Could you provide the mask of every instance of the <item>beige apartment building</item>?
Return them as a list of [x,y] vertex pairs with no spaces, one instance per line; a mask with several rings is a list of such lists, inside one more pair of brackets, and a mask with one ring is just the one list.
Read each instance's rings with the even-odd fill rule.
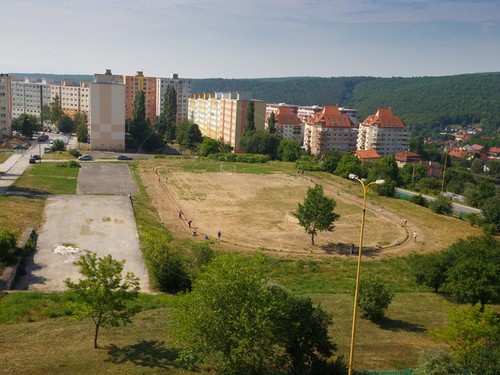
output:
[[170,85],[174,87],[177,95],[177,124],[188,118],[188,103],[191,95],[192,79],[187,79],[179,78],[177,74],[173,73],[170,78],[157,78],[156,95],[156,115],[159,116],[163,110],[164,106],[164,96],[168,86]]
[[368,116],[359,126],[357,145],[357,150],[374,150],[381,156],[394,154],[409,149],[410,133],[402,119],[398,116],[393,115],[391,108],[380,108],[375,115]]
[[358,129],[347,113],[342,113],[337,106],[324,106],[321,112],[315,114],[309,119],[305,125],[304,138],[304,142],[303,147],[314,155],[323,154],[330,150],[336,151],[344,153],[352,152],[356,150],[356,142]]
[[[217,92],[213,93],[196,94],[188,101],[188,119],[198,125],[203,135],[214,139],[220,139],[229,144],[238,152],[240,141],[244,134],[247,106],[251,99],[251,94],[246,92]],[[265,102],[253,100],[255,107],[254,114],[255,128],[258,130],[264,130],[265,120],[265,112],[266,106]]]
[[11,78],[9,75],[1,73],[0,76],[0,140],[2,140],[4,136],[11,135],[12,110],[11,91]]
[[112,75],[111,70],[107,70],[105,74],[95,74],[95,79],[90,85],[90,137],[91,149],[96,150],[123,151],[125,147],[125,84],[116,82],[123,82],[123,76]]
[[62,111],[67,115],[72,116],[79,112],[89,114],[90,82],[81,81],[78,86],[74,85],[72,80],[62,80],[59,85],[51,85],[51,100],[53,101],[57,95],[59,99]]
[[40,117],[42,109],[44,105],[50,105],[51,97],[51,85],[55,82],[51,79],[44,79],[40,82],[37,82],[36,78],[26,78],[22,81],[13,77],[12,82],[12,117],[15,118],[24,113]]
[[[278,106],[274,112],[276,123],[276,133],[280,138],[285,139],[294,140],[298,142],[302,146],[304,138],[304,129],[305,125],[298,117],[291,106],[284,105],[282,106]],[[269,117],[267,117],[266,129],[268,126]]]

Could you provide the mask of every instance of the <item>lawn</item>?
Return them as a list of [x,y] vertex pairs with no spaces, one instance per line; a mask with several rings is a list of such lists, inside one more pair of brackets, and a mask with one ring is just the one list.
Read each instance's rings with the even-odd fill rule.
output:
[[0,196],[0,228],[5,229],[13,230],[17,233],[20,234],[28,227],[38,228],[42,220],[43,211],[45,206],[45,199],[41,198],[34,198],[18,196]]
[[67,163],[58,163],[52,162],[43,163],[43,162],[29,167],[9,189],[11,191],[24,191],[36,194],[75,194],[79,169],[75,167],[67,167]]
[[53,151],[55,152],[44,153],[43,158],[45,160],[72,160],[76,158],[67,151]]
[[0,152],[0,164],[4,163],[4,162],[10,158],[13,154],[12,152],[6,153],[2,152],[1,154]]

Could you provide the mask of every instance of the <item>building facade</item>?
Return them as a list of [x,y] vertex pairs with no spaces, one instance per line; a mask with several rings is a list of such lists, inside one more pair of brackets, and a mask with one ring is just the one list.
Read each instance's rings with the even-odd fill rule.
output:
[[[238,92],[217,92],[213,93],[197,94],[190,98],[188,104],[188,119],[198,125],[203,136],[205,136],[215,139],[220,139],[229,144],[238,152],[240,141],[244,134],[247,107],[251,97],[250,93]],[[255,129],[264,131],[265,111],[266,105],[263,101],[254,101],[255,109],[254,108]]]
[[3,137],[11,134],[12,110],[12,106],[11,93],[12,89],[11,84],[12,80],[11,77],[6,74],[1,73],[0,76],[0,141]]
[[89,114],[90,99],[90,82],[83,81],[77,86],[74,85],[72,80],[62,80],[60,84],[51,86],[51,100],[54,100],[56,96],[58,96],[62,111],[67,115],[72,116],[79,112]]
[[156,85],[157,77],[145,77],[142,71],[138,71],[135,76],[123,76],[123,83],[125,84],[126,96],[125,103],[126,119],[130,119],[133,115],[135,96],[138,91],[143,91],[145,95],[145,103],[146,117],[153,126],[156,114]]
[[357,128],[347,114],[341,113],[337,106],[325,106],[320,113],[316,113],[309,119],[305,125],[304,138],[304,142],[303,147],[314,155],[327,153],[326,152],[332,150],[344,153],[356,151]]
[[168,86],[172,85],[176,91],[177,97],[177,124],[188,118],[188,103],[191,95],[192,81],[189,79],[178,78],[178,74],[172,74],[170,78],[157,78],[156,95],[156,115],[159,116],[163,110],[164,104],[164,96]]
[[42,109],[44,105],[50,105],[51,97],[51,85],[53,84],[53,80],[43,79],[40,83],[34,78],[27,78],[23,81],[12,79],[12,117],[15,118],[24,113],[40,117]]
[[118,76],[112,75],[110,70],[107,70],[106,74],[95,74],[94,82],[90,84],[90,137],[91,149],[97,150],[123,151],[125,148],[125,85],[118,78],[123,76]]
[[375,150],[380,156],[396,154],[401,151],[408,150],[409,148],[410,133],[406,126],[400,117],[393,115],[391,108],[379,108],[377,113],[366,118],[359,126],[357,145],[357,150]]
[[[271,112],[275,114],[276,125],[276,133],[280,138],[285,139],[294,140],[298,142],[302,147],[304,139],[304,128],[305,124],[301,121],[291,107],[285,105],[283,106],[278,106],[275,111]],[[267,117],[266,127],[267,129],[269,117]]]

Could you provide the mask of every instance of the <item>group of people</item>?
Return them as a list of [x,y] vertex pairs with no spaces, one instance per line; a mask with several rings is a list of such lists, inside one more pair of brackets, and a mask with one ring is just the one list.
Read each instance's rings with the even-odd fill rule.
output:
[[[192,229],[193,235],[193,236],[197,236],[197,232],[196,228],[193,228],[192,225],[192,220],[188,220],[187,223],[189,228]],[[179,219],[183,219],[183,214],[182,210],[179,210],[178,217]],[[222,240],[221,239],[222,234],[220,230],[217,232],[217,236],[218,240]],[[209,239],[209,237],[206,233],[204,236],[205,241]]]

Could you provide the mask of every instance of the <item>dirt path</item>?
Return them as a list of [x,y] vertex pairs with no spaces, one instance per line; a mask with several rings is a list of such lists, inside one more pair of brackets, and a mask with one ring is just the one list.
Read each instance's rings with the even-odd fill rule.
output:
[[[226,173],[213,173],[197,174],[167,171],[167,166],[141,166],[141,177],[164,225],[176,236],[186,238],[192,236],[195,229],[200,239],[206,234],[211,238],[215,238],[218,230],[222,230],[222,240],[217,242],[221,248],[230,250],[252,251],[259,248],[276,255],[291,256],[330,256],[335,255],[348,256],[351,243],[357,248],[359,239],[359,228],[362,200],[354,196],[343,188],[329,181],[312,179],[308,176],[247,175]],[[326,193],[335,198],[339,205],[350,206],[352,213],[346,215],[346,222],[337,224],[334,233],[322,232],[316,239],[317,246],[310,246],[310,238],[297,223],[296,219],[286,210],[280,212],[269,204],[266,212],[266,199],[285,199],[289,197],[277,197],[272,193],[281,186],[290,186],[298,191],[295,201],[303,201],[303,191],[317,183],[322,184]],[[414,224],[405,228],[402,224],[403,217],[389,210],[367,204],[367,209],[364,242],[364,254],[369,258],[378,258],[384,256],[406,254],[421,247],[418,243],[425,240],[424,231]],[[413,230],[420,234],[415,244],[411,236]],[[359,207],[359,211],[351,208],[353,204]],[[255,220],[256,212],[261,219]],[[254,202],[264,201],[260,206]],[[192,220],[192,229],[187,223]],[[178,211],[183,211],[180,219]],[[256,192],[256,185],[261,189]],[[265,194],[271,190],[270,196]]]

